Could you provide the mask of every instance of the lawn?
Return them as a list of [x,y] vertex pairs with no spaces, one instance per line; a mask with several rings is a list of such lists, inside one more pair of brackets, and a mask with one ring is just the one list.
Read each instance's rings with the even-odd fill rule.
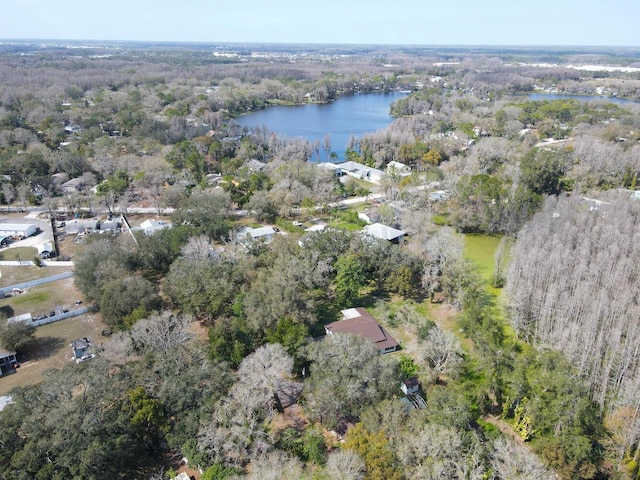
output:
[[0,261],[14,261],[18,260],[29,261],[33,260],[38,254],[37,248],[31,247],[13,247],[15,248],[10,248],[0,251]]
[[106,328],[102,322],[100,314],[88,314],[37,327],[34,342],[26,348],[24,354],[17,356],[21,365],[15,373],[6,375],[0,378],[0,395],[4,395],[14,388],[38,383],[42,381],[52,369],[60,368],[68,364],[76,365],[71,361],[72,353],[70,346],[71,341],[87,336],[93,339],[95,348],[107,338],[101,336],[101,331]]
[[[43,313],[48,314],[57,306],[61,306],[66,309],[70,309],[76,300],[83,300],[83,298],[74,285],[74,279],[72,277],[40,285],[26,289],[24,293],[13,296],[0,299],[0,309],[6,313],[11,312],[13,316],[26,313],[30,313],[35,317]],[[55,271],[49,274],[54,275]]]
[[491,281],[493,276],[495,259],[494,255],[502,237],[498,236],[474,234],[468,234],[464,236],[465,238],[465,257],[472,261],[478,267],[478,271],[485,280]]
[[25,266],[0,266],[0,288],[42,278],[57,275],[66,272],[71,271],[73,267],[47,267]]
[[473,262],[481,276],[487,283],[487,289],[488,293],[496,297],[500,297],[502,289],[498,289],[491,286],[493,278],[495,260],[494,255],[502,237],[500,236],[472,234],[468,234],[464,236],[465,240],[465,249],[464,254],[466,258]]

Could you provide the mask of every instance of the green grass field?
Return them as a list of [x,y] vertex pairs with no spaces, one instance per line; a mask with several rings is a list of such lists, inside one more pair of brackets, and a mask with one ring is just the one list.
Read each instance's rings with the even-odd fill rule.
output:
[[24,293],[13,296],[0,299],[0,307],[4,307],[5,312],[12,310],[14,315],[20,315],[26,313],[30,313],[34,316],[44,313],[47,314],[57,306],[70,307],[76,300],[81,298],[80,294],[75,288],[72,277],[65,279],[28,288]]
[[500,297],[501,289],[494,288],[492,284],[495,260],[494,255],[502,237],[490,235],[469,234],[465,236],[465,257],[471,261],[477,268],[481,276],[487,283],[487,290],[489,294]]
[[0,252],[0,261],[13,261],[17,260],[30,261],[39,254],[38,253],[37,249],[33,247],[17,247],[13,248],[8,248]]

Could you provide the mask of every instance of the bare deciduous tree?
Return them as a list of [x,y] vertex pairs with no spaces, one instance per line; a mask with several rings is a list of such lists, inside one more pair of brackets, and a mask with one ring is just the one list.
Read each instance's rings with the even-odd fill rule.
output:
[[161,313],[155,314],[146,319],[140,320],[135,323],[131,329],[131,335],[134,343],[146,351],[156,351],[165,352],[189,340],[193,337],[190,327],[194,320],[190,315],[175,315],[170,312],[166,311]]
[[437,375],[442,374],[446,375],[452,371],[461,361],[460,355],[462,351],[459,343],[457,339],[451,332],[443,330],[435,325],[429,332],[427,337],[422,345],[422,351],[423,357],[429,367],[433,369]]
[[326,471],[330,478],[336,480],[360,480],[364,478],[365,470],[365,463],[359,455],[351,450],[339,448],[331,452],[327,458]]
[[526,448],[506,438],[499,438],[494,443],[494,448],[491,463],[497,475],[496,480],[552,480],[557,478],[555,474],[547,470],[538,458],[534,455]]
[[552,346],[564,352],[590,384],[593,399],[608,411],[628,404],[635,413],[626,423],[634,422],[639,413],[638,387],[640,380],[640,303],[637,293],[640,288],[640,265],[637,261],[640,250],[640,205],[626,197],[613,195],[605,202],[572,198],[550,199],[540,213],[521,231],[514,247],[507,282],[508,306],[511,323],[520,336],[531,340],[538,345]]

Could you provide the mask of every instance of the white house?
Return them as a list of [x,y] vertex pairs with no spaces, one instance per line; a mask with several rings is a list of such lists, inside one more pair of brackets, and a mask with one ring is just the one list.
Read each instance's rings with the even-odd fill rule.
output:
[[238,236],[239,239],[242,243],[260,240],[266,242],[270,242],[274,236],[278,231],[275,227],[267,226],[266,226],[256,228],[246,227],[238,231]]
[[401,389],[405,395],[410,395],[418,393],[420,386],[417,377],[411,377],[411,378],[404,380],[401,385]]
[[140,224],[140,228],[143,230],[146,235],[151,235],[156,232],[163,229],[167,228],[171,228],[171,223],[164,221],[152,219],[149,219],[144,221]]
[[380,183],[385,174],[383,171],[352,161],[349,161],[341,163],[335,165],[339,167],[342,173],[364,181],[370,182],[376,184]]
[[341,168],[337,164],[329,162],[324,162],[320,163],[317,163],[316,166],[317,168],[329,170],[337,176],[341,176],[344,175],[344,174]]
[[362,231],[363,233],[372,237],[381,239],[389,241],[393,243],[400,243],[404,238],[405,232],[385,225],[380,223],[375,223],[370,225],[365,226]]
[[251,172],[259,172],[263,171],[267,164],[256,159],[251,159],[244,164],[248,169]]
[[387,164],[386,170],[389,175],[394,173],[401,176],[407,176],[411,175],[411,168],[407,165],[403,163],[395,161],[392,161]]

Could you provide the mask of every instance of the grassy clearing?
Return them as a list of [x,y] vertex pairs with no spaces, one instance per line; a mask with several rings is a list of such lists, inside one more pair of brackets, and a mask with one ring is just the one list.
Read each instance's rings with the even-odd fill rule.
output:
[[36,384],[42,381],[52,369],[61,368],[68,364],[76,366],[70,359],[72,355],[70,344],[73,340],[87,336],[94,340],[94,345],[98,350],[100,342],[107,341],[106,337],[101,337],[101,331],[106,328],[101,319],[100,314],[87,314],[36,328],[35,340],[30,346],[26,348],[24,354],[17,356],[21,366],[14,374],[6,375],[0,378],[0,395],[4,395],[10,392],[13,388]]
[[0,251],[0,261],[11,261],[22,260],[29,261],[38,255],[37,249],[33,247],[17,247],[13,248],[10,248]]
[[363,227],[346,221],[340,220],[334,220],[329,222],[329,226],[334,228],[341,229],[349,231],[358,231],[362,230]]
[[30,313],[34,316],[44,313],[47,314],[57,306],[69,309],[77,299],[84,299],[74,286],[73,277],[32,287],[26,290],[25,293],[10,297],[0,299],[0,307],[5,311],[13,311],[13,315],[20,315],[26,313]]
[[23,295],[19,295],[13,298],[14,305],[19,306],[27,306],[33,304],[42,304],[46,302],[49,302],[51,297],[50,292],[48,290],[34,291]]
[[1,274],[0,279],[0,288],[22,283],[29,281],[56,275],[66,272],[71,271],[73,267],[47,267],[25,266],[0,266],[0,270]]
[[486,280],[491,281],[494,271],[494,265],[495,261],[494,256],[496,250],[501,240],[500,236],[469,234],[465,236],[465,257],[472,261],[476,265],[481,276]]
[[470,234],[465,236],[465,250],[464,254],[466,258],[473,262],[482,278],[487,282],[487,292],[497,299],[501,296],[501,289],[494,288],[492,285],[495,261],[494,254],[501,240],[501,236]]

